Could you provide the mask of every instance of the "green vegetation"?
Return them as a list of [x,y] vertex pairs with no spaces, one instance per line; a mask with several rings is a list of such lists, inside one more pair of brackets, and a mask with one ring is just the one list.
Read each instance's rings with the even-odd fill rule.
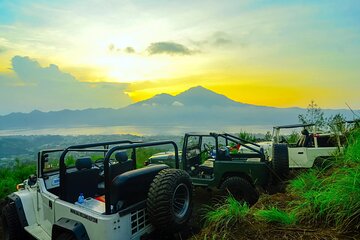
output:
[[304,124],[314,124],[320,128],[325,126],[326,125],[326,121],[324,115],[324,113],[320,107],[312,100],[308,106],[305,114],[300,114],[298,117],[300,122]]
[[12,192],[16,191],[16,185],[23,182],[23,180],[28,178],[31,174],[35,174],[36,170],[35,165],[27,165],[20,163],[19,159],[17,159],[16,158],[14,167],[10,168],[1,168],[0,171],[0,199],[4,198],[6,196]]
[[350,231],[355,229],[360,230],[360,138],[360,130],[355,130],[349,135],[348,144],[343,156],[338,158],[332,168],[321,171],[311,171],[301,175],[290,183],[289,190],[292,194],[302,197],[297,201],[293,202],[293,210],[299,220],[306,224],[315,224],[329,226],[333,226],[342,231]]
[[150,157],[155,154],[161,152],[163,152],[164,151],[159,149],[148,147],[150,148],[138,148],[136,151],[136,166],[137,168],[141,168],[144,167],[144,162],[148,160],[149,158]]
[[[247,239],[251,238],[264,239],[277,239],[281,238],[294,239],[304,238],[321,239],[335,238],[339,234],[353,234],[349,237],[356,239],[360,236],[360,128],[351,130],[347,138],[347,145],[343,153],[334,156],[333,164],[326,168],[314,168],[300,174],[288,182],[287,193],[281,193],[273,195],[262,195],[258,203],[249,209],[246,205],[237,202],[230,196],[224,204],[218,204],[205,215],[207,225],[203,231],[193,239]],[[298,231],[304,230],[301,236]],[[280,228],[282,236],[278,235]]]
[[264,221],[268,223],[278,223],[284,225],[292,225],[296,223],[296,217],[294,213],[288,213],[275,207],[271,207],[268,209],[258,210],[254,213],[255,219],[256,219],[260,221]]
[[257,140],[255,135],[252,134],[245,131],[241,131],[239,134],[239,137],[242,139],[253,142],[257,142],[255,141]]
[[250,211],[249,206],[245,203],[241,203],[236,200],[233,196],[229,196],[226,200],[225,203],[222,203],[216,206],[206,214],[206,218],[207,224],[215,224],[215,229],[222,228],[226,228],[234,224],[235,224],[244,219],[249,212]]

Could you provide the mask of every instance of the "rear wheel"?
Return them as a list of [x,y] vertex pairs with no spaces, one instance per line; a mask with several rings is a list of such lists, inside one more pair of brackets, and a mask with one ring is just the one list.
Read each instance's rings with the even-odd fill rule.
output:
[[177,232],[186,225],[190,217],[192,210],[192,184],[189,176],[185,171],[177,169],[164,169],[158,173],[150,186],[147,202],[147,209],[151,223],[162,232]]
[[250,206],[254,204],[258,201],[259,197],[259,194],[255,187],[248,181],[241,177],[233,176],[235,177],[230,177],[225,180],[221,185],[220,189],[223,193],[224,194],[230,193],[235,199],[239,201],[243,201],[247,202]]
[[288,177],[289,171],[289,159],[288,148],[287,144],[273,144],[273,148],[272,167],[273,169],[275,174],[274,178],[274,182],[276,183],[286,179]]
[[2,216],[3,238],[5,240],[20,240],[25,239],[25,236],[24,231],[21,227],[20,221],[17,212],[16,207],[14,202],[9,202],[11,203],[6,204],[3,209],[2,212]]

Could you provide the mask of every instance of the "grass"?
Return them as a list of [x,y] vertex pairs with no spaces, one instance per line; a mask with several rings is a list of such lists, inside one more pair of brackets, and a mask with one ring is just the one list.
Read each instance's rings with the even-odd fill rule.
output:
[[[202,231],[201,239],[229,239],[233,237],[237,238],[244,235],[243,239],[263,231],[262,237],[268,237],[268,234],[276,234],[276,225],[282,225],[282,230],[289,228],[288,233],[292,240],[300,237],[291,229],[304,229],[304,240],[311,235],[306,235],[306,229],[314,229],[314,235],[319,236],[319,240],[322,236],[333,237],[335,233],[340,233],[347,234],[351,232],[355,236],[359,236],[360,230],[360,129],[352,131],[349,135],[347,141],[347,145],[343,153],[334,156],[334,160],[332,165],[326,168],[317,168],[311,169],[301,174],[288,182],[287,192],[286,195],[292,196],[292,200],[285,199],[278,206],[268,202],[256,204],[250,210],[248,206],[235,201],[232,197],[229,197],[223,205],[217,205],[215,209],[211,209],[205,216],[207,225],[206,229]],[[272,201],[278,198],[269,196]],[[277,239],[279,235],[273,235],[276,237],[269,239]],[[317,231],[320,229],[326,229],[323,231]]]
[[246,217],[250,210],[248,205],[246,204],[248,203],[241,203],[237,201],[234,197],[230,196],[229,196],[224,203],[216,205],[214,209],[213,207],[205,216],[207,225],[215,225],[216,230],[217,229],[222,228],[226,228],[242,220]]
[[11,168],[4,168],[0,169],[0,199],[2,199],[12,192],[16,191],[16,185],[23,182],[23,180],[28,178],[31,174],[35,174],[36,170],[35,165],[19,163],[21,162],[17,159],[14,161],[16,161],[15,166]]
[[350,135],[348,139],[348,145],[345,150],[343,156],[337,158],[332,168],[328,170],[322,171],[313,170],[303,174],[290,182],[289,191],[293,194],[300,196],[300,200],[293,203],[293,210],[300,222],[308,224],[314,224],[334,227],[341,231],[351,231],[360,229],[360,130],[355,130]]
[[255,219],[259,221],[264,221],[268,223],[276,223],[284,225],[292,225],[296,223],[296,217],[294,213],[292,212],[288,213],[275,207],[271,207],[268,209],[257,210],[254,214]]

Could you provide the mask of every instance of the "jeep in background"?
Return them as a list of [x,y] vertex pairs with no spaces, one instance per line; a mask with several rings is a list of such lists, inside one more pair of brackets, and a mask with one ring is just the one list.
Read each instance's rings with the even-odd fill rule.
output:
[[[171,144],[177,153],[177,145],[171,141],[165,141],[142,143],[125,141],[99,143],[71,146],[65,149],[49,150],[43,150],[38,153],[37,174],[30,177],[17,187],[18,191],[11,194],[7,197],[7,203],[2,211],[3,239],[8,240],[18,240],[23,239],[29,234],[37,239],[46,240],[104,239],[108,240],[129,239],[149,239],[151,233],[156,229],[162,233],[176,232],[184,226],[190,218],[192,205],[192,184],[189,176],[185,171],[178,169],[171,169],[166,165],[162,164],[136,169],[136,150],[139,148]],[[175,155],[175,162],[179,165],[179,158]]]
[[[184,170],[191,176],[191,180],[194,186],[203,187],[214,189],[220,189],[223,193],[230,192],[237,200],[244,200],[251,205],[258,201],[259,195],[255,186],[260,186],[266,189],[271,186],[286,178],[289,170],[288,155],[288,150],[286,144],[273,144],[273,154],[271,162],[267,159],[262,148],[258,144],[250,142],[227,133],[185,133],[182,152],[167,152],[161,153],[151,156],[146,165],[165,164],[173,168],[180,168]],[[176,166],[175,155],[181,155],[180,166]],[[250,150],[250,152],[244,153],[238,150],[239,145]]]
[[[343,136],[327,132],[322,132],[318,130],[314,124],[298,124],[294,125],[277,126],[273,128],[273,144],[282,143],[286,143],[288,147],[289,159],[289,168],[310,168],[314,166],[321,166],[338,151],[342,151],[345,140]],[[300,139],[295,143],[288,143],[284,137],[280,135],[282,129],[295,129],[297,128],[302,128],[301,135]]]

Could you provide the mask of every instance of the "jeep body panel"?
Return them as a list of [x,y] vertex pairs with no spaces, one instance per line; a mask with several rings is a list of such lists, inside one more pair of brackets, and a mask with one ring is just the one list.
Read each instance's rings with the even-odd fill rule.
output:
[[[288,148],[289,154],[289,167],[292,168],[312,168],[317,157],[329,157],[340,149],[337,147],[331,147],[311,148],[301,147],[297,147],[295,148]],[[340,150],[342,149],[341,147]]]
[[270,173],[269,168],[266,163],[262,162],[233,160],[234,161],[214,161],[214,177],[210,179],[199,178],[193,177],[192,180],[194,185],[201,186],[206,186],[212,188],[219,188],[221,184],[227,177],[232,176],[238,176],[244,178],[254,185],[264,186],[269,183]]

